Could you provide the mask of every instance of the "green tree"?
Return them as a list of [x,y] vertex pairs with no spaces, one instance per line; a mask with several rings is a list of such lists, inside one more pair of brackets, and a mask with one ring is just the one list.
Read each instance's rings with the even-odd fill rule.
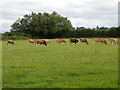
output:
[[48,38],[61,37],[65,37],[69,35],[66,33],[70,32],[70,30],[72,27],[70,20],[69,21],[66,17],[62,17],[60,14],[56,14],[58,13],[54,11],[54,12],[51,13],[51,14],[44,12],[43,14],[41,13],[35,13],[33,12],[29,15],[25,14],[27,15],[24,15],[24,17],[20,19],[20,18],[14,23],[13,24],[11,27],[12,28],[11,31],[17,31],[24,32],[24,33],[32,35],[33,38],[37,37],[40,38]]

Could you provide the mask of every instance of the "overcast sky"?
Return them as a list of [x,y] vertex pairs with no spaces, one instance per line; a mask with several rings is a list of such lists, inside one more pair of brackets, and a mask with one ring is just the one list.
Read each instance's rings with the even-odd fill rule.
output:
[[53,11],[55,11],[61,15],[68,18],[71,22],[74,28],[75,27],[81,27],[83,26],[87,28],[93,28],[97,26],[101,26],[112,27],[118,26],[118,1],[120,0],[1,0],[0,3],[0,32],[3,32],[10,31],[11,25],[19,18],[26,14],[30,14],[32,12],[37,12],[35,13],[42,12],[42,13],[45,12],[51,13]]

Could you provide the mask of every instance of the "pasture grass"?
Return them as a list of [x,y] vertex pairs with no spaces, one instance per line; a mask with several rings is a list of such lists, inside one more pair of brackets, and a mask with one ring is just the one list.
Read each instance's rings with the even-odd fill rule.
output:
[[15,45],[8,45],[7,46],[6,41],[3,41],[2,47],[3,69],[3,88],[117,88],[118,86],[118,45],[114,45],[110,44],[109,40],[107,38],[108,45],[102,44],[92,43],[92,39],[88,39],[89,45],[83,44],[85,43],[70,44],[68,38],[66,44],[60,44],[56,43],[55,39],[51,39],[51,44],[47,46],[37,45],[33,44],[29,44],[26,40],[15,41]]

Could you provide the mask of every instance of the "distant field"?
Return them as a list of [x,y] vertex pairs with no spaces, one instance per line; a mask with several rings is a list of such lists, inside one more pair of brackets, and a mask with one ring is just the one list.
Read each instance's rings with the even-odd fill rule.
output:
[[30,44],[25,40],[15,41],[15,45],[7,45],[5,40],[3,43],[2,48],[3,52],[3,56],[2,54],[3,62],[3,88],[117,88],[118,86],[118,45],[114,45],[110,44],[109,40],[107,38],[108,45],[102,44],[94,44],[92,43],[92,39],[88,39],[89,45],[83,44],[85,43],[70,44],[68,38],[66,44],[56,44],[55,39],[51,39],[51,44],[45,47],[45,46],[40,45]]

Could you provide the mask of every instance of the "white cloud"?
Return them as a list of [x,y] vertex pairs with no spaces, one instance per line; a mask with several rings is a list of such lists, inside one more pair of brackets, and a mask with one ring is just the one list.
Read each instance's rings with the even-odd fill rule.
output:
[[118,9],[118,0],[1,0],[0,9],[0,13],[2,13],[2,16],[0,16],[0,21],[1,19],[0,26],[0,32],[2,32],[9,31],[10,29],[11,24],[19,18],[26,14],[28,14],[32,12],[46,12],[50,13],[53,11],[55,11],[62,15],[62,16],[67,17],[68,17],[69,20],[71,20],[72,24],[74,27],[81,26],[90,27],[92,28],[97,26],[109,26],[107,27],[117,26],[118,24],[117,25],[118,20],[117,16],[118,12],[117,7]]
[[1,19],[0,18],[1,23],[0,21],[0,29],[1,31],[0,32],[3,32],[10,31],[10,27],[12,24],[12,23],[16,22],[13,20]]

